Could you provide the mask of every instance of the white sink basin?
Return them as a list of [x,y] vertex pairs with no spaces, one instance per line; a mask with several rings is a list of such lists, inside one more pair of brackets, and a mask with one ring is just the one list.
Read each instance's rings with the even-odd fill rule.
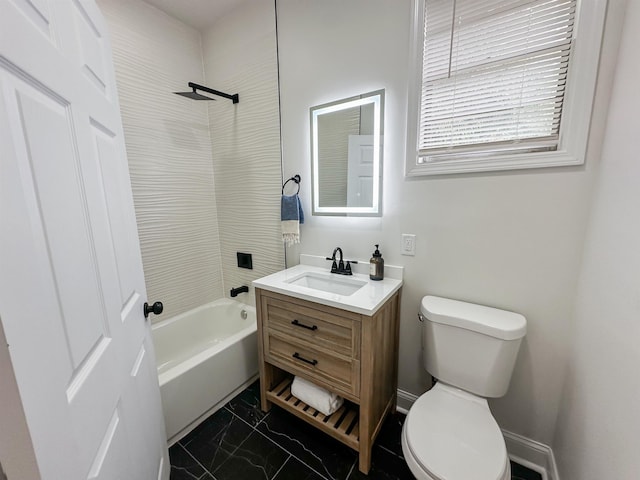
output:
[[285,282],[290,284],[345,296],[349,296],[353,294],[368,283],[367,282],[335,274],[325,274],[313,272],[306,272],[301,275]]

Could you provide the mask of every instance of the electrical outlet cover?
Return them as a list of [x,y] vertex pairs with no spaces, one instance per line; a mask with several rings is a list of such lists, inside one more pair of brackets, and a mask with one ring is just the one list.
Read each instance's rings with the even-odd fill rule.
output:
[[414,256],[415,252],[416,236],[413,234],[402,234],[401,254],[404,255]]

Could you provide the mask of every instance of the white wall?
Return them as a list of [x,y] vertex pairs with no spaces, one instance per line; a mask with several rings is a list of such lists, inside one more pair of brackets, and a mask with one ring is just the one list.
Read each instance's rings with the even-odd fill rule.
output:
[[630,1],[626,14],[599,174],[595,192],[576,304],[575,324],[572,333],[574,340],[556,432],[554,447],[561,479],[627,479],[638,478],[640,470],[637,442],[640,432],[640,376],[637,371],[640,361],[640,219],[638,212],[640,201],[640,119],[638,115],[640,108],[640,66],[637,49],[640,44],[640,2]]
[[[288,265],[293,264],[298,253],[329,255],[335,246],[343,247],[346,257],[369,260],[374,243],[380,243],[386,263],[405,266],[405,283],[402,300],[399,388],[419,395],[427,388],[428,378],[420,363],[420,331],[416,315],[421,297],[429,293],[508,309],[524,314],[528,320],[528,334],[522,346],[509,393],[490,405],[501,427],[547,444],[552,441],[565,371],[571,317],[584,238],[593,173],[598,162],[609,91],[609,71],[615,56],[605,54],[585,167],[405,179],[403,175],[405,147],[410,9],[411,1],[361,0],[342,1],[278,0],[278,16],[284,175],[302,174],[302,201],[310,210],[309,107],[381,88],[386,88],[383,217],[375,218],[310,217],[302,228],[302,246],[287,250]],[[417,234],[416,257],[400,256],[401,233]],[[615,42],[607,42],[606,52],[615,51]]]
[[41,479],[27,423],[10,356],[9,347],[4,332],[2,323],[0,320],[0,480],[6,480],[3,474],[12,479],[37,480]]
[[129,164],[148,295],[150,301],[162,300],[166,307],[162,319],[178,314],[223,296],[223,288],[219,237],[208,118],[206,102],[195,101],[173,94],[174,91],[188,91],[187,85],[189,81],[204,85],[201,42],[199,32],[140,0],[98,0],[109,26]]
[[[209,87],[231,94],[238,93],[241,101],[235,105],[229,100],[221,99],[208,104],[216,195],[217,199],[224,292],[228,297],[230,288],[251,284],[252,280],[281,270],[284,266],[284,251],[280,227],[281,161],[274,1],[270,0],[247,0],[215,22],[202,36],[205,77]],[[253,254],[253,270],[237,268],[237,251]],[[249,295],[237,297],[243,301],[253,298],[253,288]]]

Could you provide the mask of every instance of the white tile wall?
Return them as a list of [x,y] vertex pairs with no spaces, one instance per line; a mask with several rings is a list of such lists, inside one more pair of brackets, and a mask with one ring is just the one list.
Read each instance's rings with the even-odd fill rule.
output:
[[99,5],[109,24],[128,156],[149,301],[162,300],[165,306],[164,319],[223,296],[223,288],[216,202],[206,102],[199,102],[175,95],[173,91],[187,91],[187,82],[204,83],[200,33],[142,1],[102,0]]
[[[212,148],[225,293],[228,297],[230,288],[249,284],[252,280],[282,269],[284,265],[284,251],[280,227],[281,163],[278,88],[274,3],[270,0],[249,0],[217,21],[215,25],[203,34],[205,76],[210,87],[228,93],[239,93],[240,102],[234,106],[228,99],[209,103]],[[254,270],[237,268],[236,251],[252,253]],[[249,297],[254,297],[252,288]]]
[[[203,34],[140,0],[99,0],[99,5],[109,23],[146,280],[149,299],[163,301],[167,318],[229,294],[230,288],[250,284],[253,279],[272,273],[285,267],[279,220],[281,172],[278,85],[274,4],[268,0],[249,0],[219,20]],[[228,93],[240,93],[240,104],[222,98],[211,102],[200,102],[173,95],[172,91],[186,91],[189,80]],[[236,251],[252,253],[254,270],[238,269]],[[253,291],[238,298],[253,303]]]

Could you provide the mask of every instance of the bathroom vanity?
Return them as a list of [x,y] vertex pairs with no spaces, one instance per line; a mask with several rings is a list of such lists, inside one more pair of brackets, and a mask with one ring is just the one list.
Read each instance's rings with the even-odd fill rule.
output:
[[[370,281],[367,275],[357,273],[347,278],[328,273],[327,269],[308,265],[300,265],[255,281],[261,399],[261,408],[267,412],[274,403],[359,452],[359,470],[367,474],[371,464],[371,451],[373,443],[387,414],[393,412],[396,406],[400,288],[402,284],[400,268],[400,278],[387,278],[379,282]],[[345,398],[344,405],[330,416],[326,416],[291,395],[291,384],[295,374]]]

